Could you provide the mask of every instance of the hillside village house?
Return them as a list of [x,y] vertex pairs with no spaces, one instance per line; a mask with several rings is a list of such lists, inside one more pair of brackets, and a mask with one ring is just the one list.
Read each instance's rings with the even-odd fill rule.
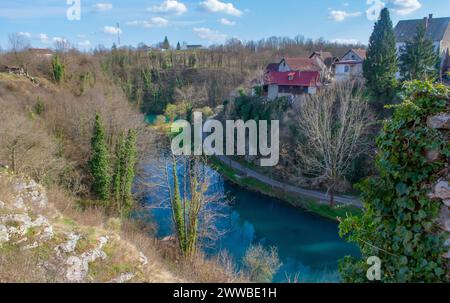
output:
[[335,63],[339,62],[339,58],[334,56],[329,52],[315,51],[309,58],[313,59],[315,60],[317,65],[321,68],[321,79],[323,83],[329,83],[333,81],[334,79]]
[[9,74],[24,75],[26,74],[26,72],[24,68],[19,66],[14,66],[4,65],[0,67],[0,72],[9,73]]
[[337,62],[335,64],[335,81],[342,81],[349,80],[363,76],[363,64],[366,57],[366,50],[362,49],[351,49]]
[[429,16],[422,19],[406,20],[399,21],[395,28],[396,40],[397,41],[396,45],[398,54],[407,41],[411,41],[414,37],[416,35],[417,29],[421,22],[424,22],[426,27],[426,35],[433,43],[437,52],[438,52],[441,58],[441,69],[442,73],[450,71],[450,55],[449,51],[450,45],[450,17],[442,18],[433,18],[432,13]]
[[298,57],[296,58],[284,58],[278,63],[272,63],[267,66],[264,81],[263,91],[269,100],[273,100],[280,97],[294,97],[306,94],[315,94],[317,90],[321,85],[321,72],[323,68],[317,64],[317,60],[313,58]]

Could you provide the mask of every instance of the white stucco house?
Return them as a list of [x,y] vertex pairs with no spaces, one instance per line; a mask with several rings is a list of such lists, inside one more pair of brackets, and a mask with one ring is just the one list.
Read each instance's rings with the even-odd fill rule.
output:
[[350,80],[356,78],[363,77],[363,64],[366,57],[366,50],[362,49],[351,49],[337,62],[335,64],[335,81],[343,81]]

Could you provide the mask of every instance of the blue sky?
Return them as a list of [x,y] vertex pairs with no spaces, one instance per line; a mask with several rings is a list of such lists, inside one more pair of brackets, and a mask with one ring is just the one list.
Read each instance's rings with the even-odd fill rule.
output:
[[[254,40],[274,36],[290,36],[303,35],[308,38],[323,38],[334,41],[356,41],[366,44],[374,23],[369,13],[384,5],[390,7],[394,25],[398,20],[420,18],[432,13],[437,17],[450,17],[450,1],[446,0],[281,0],[274,1],[262,0],[83,0],[1,0],[0,5],[0,46],[4,49],[8,47],[8,34],[17,32],[30,39],[35,47],[51,47],[56,40],[64,38],[80,49],[89,49],[100,44],[109,47],[117,40],[117,31],[116,24],[120,23],[121,39],[122,45],[136,45],[141,42],[151,45],[161,41],[166,34],[173,45],[178,41],[206,45],[223,42],[227,38],[238,38],[242,40]],[[66,13],[70,7],[76,7],[78,1],[81,5],[80,20],[69,20]]]

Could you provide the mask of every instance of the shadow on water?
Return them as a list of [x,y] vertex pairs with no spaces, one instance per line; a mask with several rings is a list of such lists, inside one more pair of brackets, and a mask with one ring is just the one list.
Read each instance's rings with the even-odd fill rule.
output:
[[[247,250],[251,245],[260,243],[266,247],[275,246],[278,250],[279,256],[283,264],[274,279],[275,282],[286,282],[286,276],[294,277],[298,273],[300,282],[339,282],[339,277],[337,271],[338,260],[347,255],[358,256],[359,252],[357,247],[347,243],[339,237],[337,223],[300,209],[288,205],[276,199],[242,189],[227,182],[216,172],[211,169],[212,185],[208,191],[225,195],[231,203],[225,206],[220,211],[228,215],[216,221],[216,227],[220,230],[226,231],[225,235],[210,248],[205,249],[210,256],[224,250],[228,251],[238,265]],[[151,210],[152,216],[158,224],[158,237],[164,237],[172,235],[171,211],[167,208],[156,208]],[[167,192],[163,189],[155,188],[147,193],[146,202],[149,206],[167,197]],[[157,166],[149,162],[148,169],[156,175]]]

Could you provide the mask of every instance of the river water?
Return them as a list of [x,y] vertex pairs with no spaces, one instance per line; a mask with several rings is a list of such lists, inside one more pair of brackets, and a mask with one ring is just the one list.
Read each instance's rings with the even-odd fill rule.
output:
[[[221,207],[220,212],[225,215],[215,222],[217,229],[225,234],[210,247],[206,249],[207,254],[212,255],[216,254],[222,250],[226,250],[234,258],[235,262],[239,265],[247,249],[253,244],[261,244],[266,247],[276,246],[280,259],[284,263],[274,278],[274,282],[285,282],[287,276],[294,277],[297,273],[301,282],[339,282],[339,276],[337,270],[338,260],[346,255],[359,256],[358,247],[347,243],[339,237],[337,223],[301,209],[290,206],[279,200],[249,191],[236,186],[226,181],[214,169],[208,168],[211,178],[210,193],[218,193],[224,196],[229,203]],[[157,236],[162,238],[173,234],[170,208],[160,207],[161,201],[167,201],[168,197],[167,189],[157,186],[147,192],[145,202],[150,210],[152,218],[158,225]],[[149,160],[147,170],[150,176],[162,176],[165,170],[154,160]],[[163,180],[156,181],[154,177],[149,177],[149,182],[164,183]]]

